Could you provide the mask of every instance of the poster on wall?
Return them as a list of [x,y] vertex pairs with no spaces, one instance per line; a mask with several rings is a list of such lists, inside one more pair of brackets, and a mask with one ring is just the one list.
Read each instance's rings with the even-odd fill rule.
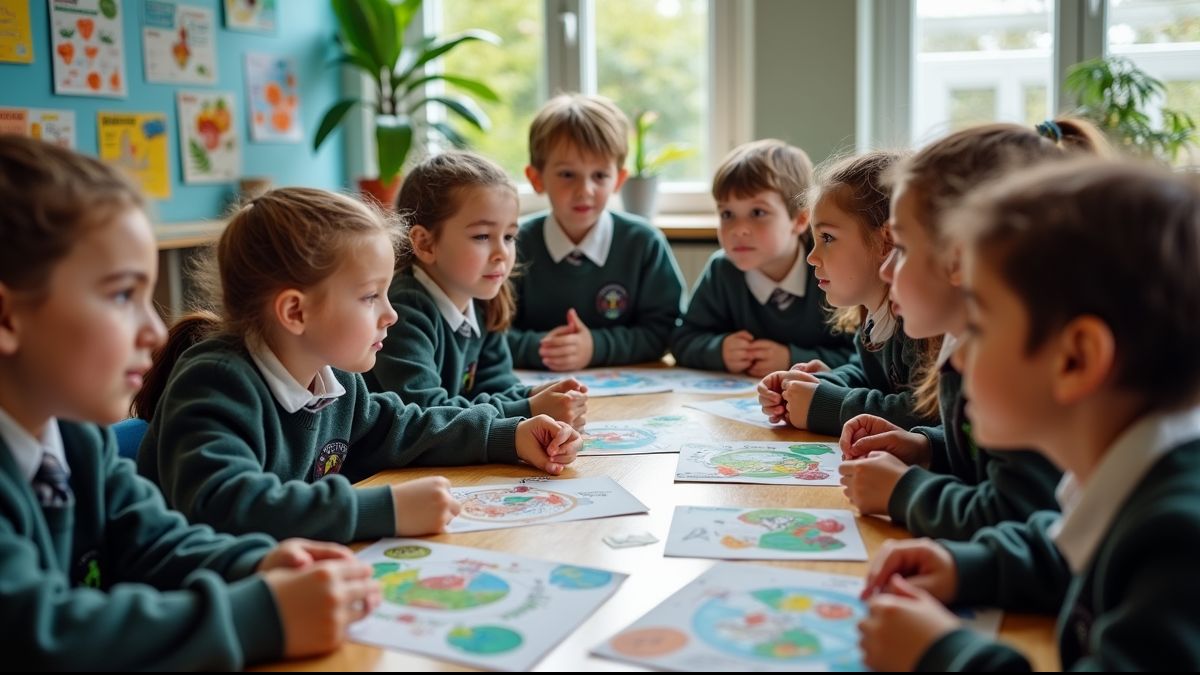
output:
[[225,27],[232,30],[255,32],[275,32],[277,17],[277,9],[275,0],[224,0],[225,20]]
[[235,98],[232,92],[178,92],[177,96],[180,152],[183,169],[183,182],[189,184],[229,182],[239,178],[241,162],[240,143],[234,118]]
[[291,58],[259,53],[247,53],[245,57],[246,78],[250,119],[251,138],[255,141],[278,142],[302,142],[303,136],[299,116],[299,103],[295,60]]
[[0,134],[13,134],[25,136],[51,143],[67,149],[75,149],[75,116],[74,111],[30,108],[0,108]]
[[124,98],[127,92],[122,25],[122,4],[120,0],[49,0],[54,88],[56,94]]
[[146,0],[144,8],[143,46],[146,80],[152,83],[217,84],[214,12],[210,9],[161,0]]
[[170,188],[166,124],[166,114],[159,113],[99,112],[97,133],[100,159],[121,169],[137,182],[146,196],[158,199],[170,198]]
[[30,14],[29,0],[0,0],[0,62],[19,63],[31,63],[34,56]]

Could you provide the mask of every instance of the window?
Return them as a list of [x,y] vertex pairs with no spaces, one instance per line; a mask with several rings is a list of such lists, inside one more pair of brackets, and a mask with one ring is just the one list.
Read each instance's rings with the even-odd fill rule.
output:
[[1032,123],[1045,119],[1050,113],[1047,95],[1051,83],[1054,7],[1053,0],[915,0],[915,31],[911,139],[921,143],[950,131],[989,121]]

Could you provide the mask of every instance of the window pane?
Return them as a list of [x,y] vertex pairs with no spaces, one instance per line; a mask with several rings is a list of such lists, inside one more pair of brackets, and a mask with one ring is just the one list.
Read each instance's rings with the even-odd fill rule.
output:
[[[1128,57],[1140,68],[1166,84],[1166,97],[1148,111],[1157,127],[1160,106],[1187,113],[1200,123],[1200,0],[1111,0],[1108,16],[1108,53]],[[1193,146],[1190,158],[1180,157],[1183,163],[1200,164],[1200,152]]]
[[502,99],[499,103],[478,102],[492,120],[492,130],[484,133],[451,118],[451,123],[467,137],[473,149],[496,161],[518,180],[523,180],[523,170],[528,162],[527,142],[529,125],[545,97],[543,79],[544,33],[541,3],[528,0],[444,0],[439,3],[442,13],[443,35],[470,29],[485,29],[498,35],[504,41],[500,47],[477,43],[469,43],[455,49],[444,58],[445,72],[477,79],[493,88]]
[[[604,0],[595,3],[597,83],[599,93],[613,99],[632,120],[639,110],[655,110],[660,117],[649,135],[647,152],[652,153],[671,142],[683,144],[697,152],[691,157],[668,165],[663,172],[664,179],[708,182],[708,88],[710,80],[708,73],[708,0]],[[632,150],[627,165],[632,172]]]
[[1053,0],[916,0],[916,41],[912,138],[918,142],[924,142],[965,126],[992,121],[1027,123],[1041,121],[1050,115],[1046,94],[1051,82],[1053,30]]

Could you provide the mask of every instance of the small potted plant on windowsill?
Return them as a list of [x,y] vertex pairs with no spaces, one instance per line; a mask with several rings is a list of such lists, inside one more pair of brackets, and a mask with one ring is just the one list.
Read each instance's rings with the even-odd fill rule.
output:
[[475,41],[499,44],[499,37],[487,31],[471,30],[443,37],[428,36],[410,45],[405,45],[405,36],[422,0],[331,0],[338,27],[342,54],[337,61],[362,71],[374,86],[374,98],[346,98],[332,105],[322,118],[314,139],[314,152],[341,123],[350,109],[357,105],[367,106],[374,114],[375,147],[379,176],[359,179],[359,190],[389,207],[393,204],[400,185],[400,172],[413,145],[415,135],[425,128],[439,134],[456,147],[466,146],[464,138],[446,121],[418,117],[417,113],[428,105],[441,106],[447,113],[481,130],[490,127],[490,120],[470,96],[455,94],[429,95],[425,86],[432,82],[440,82],[489,102],[499,102],[499,96],[483,82],[458,75],[429,71],[437,59],[464,43]]
[[620,190],[624,210],[651,220],[654,216],[657,198],[657,184],[660,173],[667,164],[686,158],[694,154],[694,150],[677,143],[669,143],[656,153],[650,154],[647,150],[647,138],[648,132],[658,119],[658,113],[648,110],[642,110],[635,118],[633,130],[633,170]]

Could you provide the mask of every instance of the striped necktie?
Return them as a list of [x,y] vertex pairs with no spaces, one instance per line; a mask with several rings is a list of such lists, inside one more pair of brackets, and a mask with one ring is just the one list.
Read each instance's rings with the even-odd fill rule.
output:
[[776,288],[772,293],[769,300],[781,311],[786,310],[793,302],[796,296],[787,291],[782,288]]
[[62,507],[71,503],[73,499],[73,493],[69,484],[68,474],[57,458],[45,451],[42,455],[41,463],[32,481],[32,485],[41,505],[45,507]]

